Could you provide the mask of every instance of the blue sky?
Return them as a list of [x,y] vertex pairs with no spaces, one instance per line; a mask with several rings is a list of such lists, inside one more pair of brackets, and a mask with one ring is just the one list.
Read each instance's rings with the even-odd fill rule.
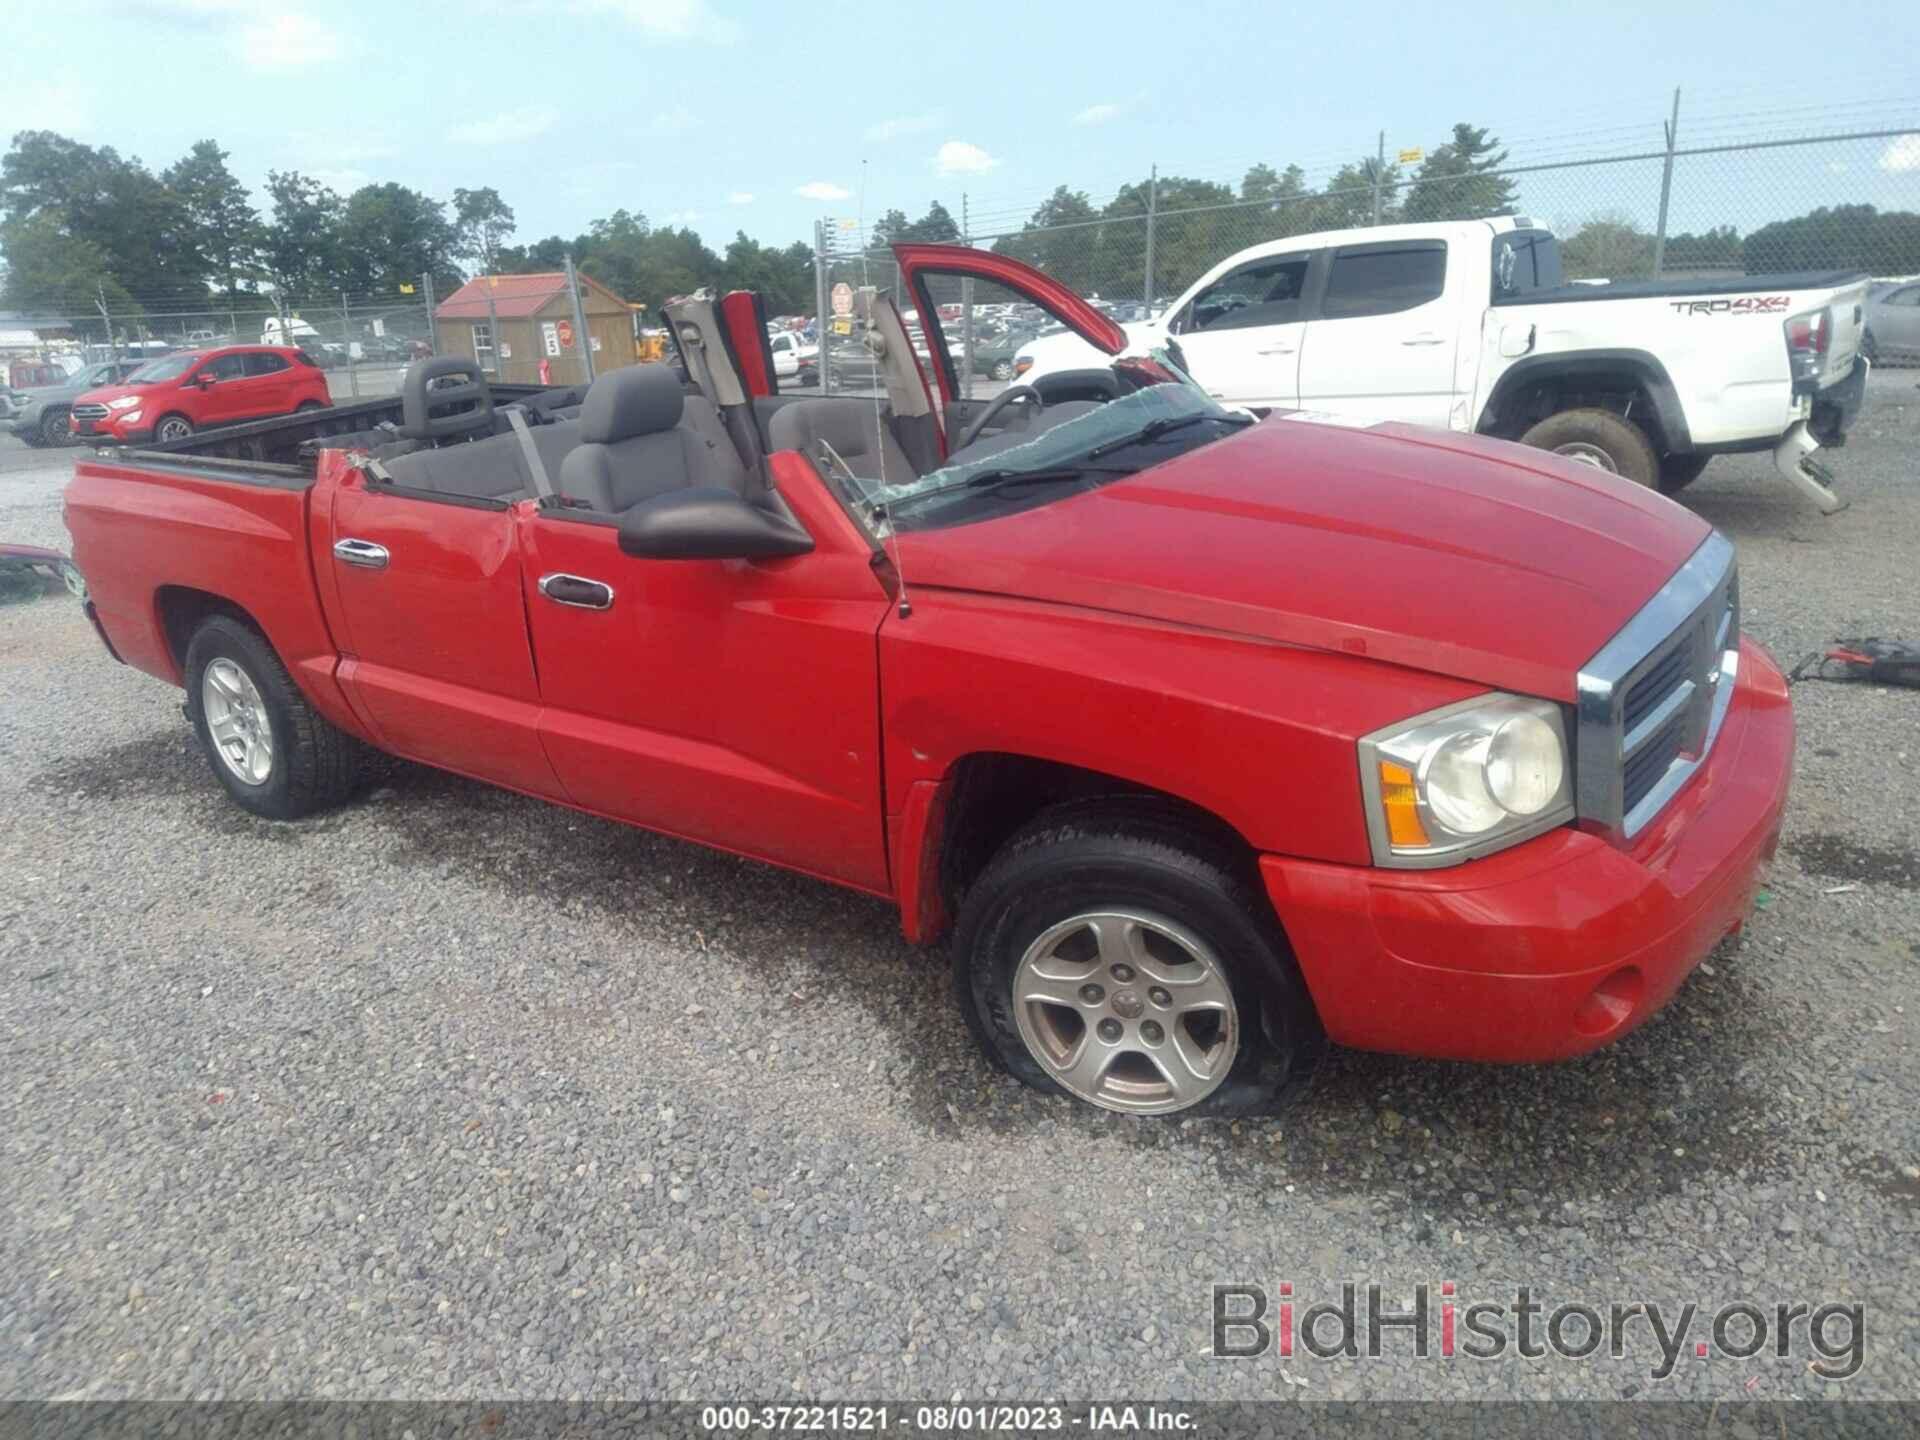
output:
[[[1682,143],[1920,122],[1920,4],[1859,3],[1829,15],[1792,0],[1660,5],[1286,6],[1270,3],[1001,3],[969,6],[732,0],[11,0],[0,77],[4,130],[49,127],[165,165],[206,135],[228,147],[236,173],[256,187],[270,168],[305,170],[342,189],[393,179],[445,199],[456,186],[495,185],[517,212],[522,240],[573,232],[620,206],[726,241],[737,227],[774,244],[808,236],[814,218],[968,202],[979,230],[1012,224],[1063,180],[1102,198],[1157,160],[1162,169],[1234,183],[1251,161],[1298,162],[1314,177],[1369,149],[1383,127],[1389,149],[1435,143],[1456,119],[1491,126],[1520,161],[1656,147],[1673,85],[1683,85]],[[1851,197],[1920,209],[1920,145],[1879,142],[1829,154],[1795,152],[1749,179],[1728,167],[1676,200],[1677,230],[1727,210],[1784,212]],[[1536,183],[1522,198],[1563,225],[1581,208],[1640,210],[1649,183],[1641,169]]]

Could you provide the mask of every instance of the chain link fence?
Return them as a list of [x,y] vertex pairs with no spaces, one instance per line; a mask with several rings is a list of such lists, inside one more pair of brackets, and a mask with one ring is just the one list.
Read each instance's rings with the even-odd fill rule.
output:
[[[1789,270],[1845,270],[1892,281],[1920,275],[1920,128],[1892,128],[1690,147],[1680,144],[1535,164],[1504,163],[1482,172],[1435,179],[1388,160],[1383,146],[1376,160],[1316,178],[1291,170],[1259,195],[1195,205],[1163,199],[1158,179],[1124,188],[1099,208],[1078,197],[1092,217],[1061,224],[973,222],[960,240],[1032,263],[1080,293],[1104,302],[1124,321],[1157,313],[1217,262],[1247,247],[1300,234],[1389,224],[1525,215],[1555,231],[1569,281],[1731,275]],[[815,240],[821,314],[838,284],[900,293],[892,254],[849,220],[822,221]],[[831,317],[822,328],[828,388],[862,390],[872,383],[853,334],[833,336]]]

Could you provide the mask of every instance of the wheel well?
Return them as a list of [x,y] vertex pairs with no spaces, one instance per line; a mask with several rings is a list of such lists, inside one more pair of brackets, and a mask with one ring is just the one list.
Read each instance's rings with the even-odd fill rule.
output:
[[1179,818],[1183,824],[1244,860],[1248,875],[1257,879],[1257,854],[1249,842],[1232,826],[1213,813],[1169,793],[1091,769],[1009,753],[983,752],[961,758],[950,773],[951,795],[939,837],[939,885],[946,915],[954,915],[969,887],[1004,843],[1040,812],[1064,802],[1111,798],[1117,803],[1150,804]]
[[217,614],[230,615],[264,634],[257,622],[243,608],[224,597],[195,588],[169,585],[160,587],[155,596],[156,607],[175,667],[183,673],[187,649],[195,632],[205,620]]
[[1671,454],[1675,443],[1662,416],[1660,406],[1646,378],[1629,371],[1579,372],[1548,376],[1518,384],[1500,397],[1482,425],[1484,432],[1515,441],[1536,423],[1564,411],[1578,409],[1601,409],[1628,419],[1645,431],[1658,454]]

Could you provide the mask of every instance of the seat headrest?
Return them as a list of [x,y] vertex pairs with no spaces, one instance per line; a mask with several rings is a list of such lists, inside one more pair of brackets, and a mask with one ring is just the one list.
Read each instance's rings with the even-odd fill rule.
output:
[[613,370],[593,380],[579,416],[583,443],[609,443],[672,429],[681,419],[685,398],[677,372],[666,364],[645,364]]

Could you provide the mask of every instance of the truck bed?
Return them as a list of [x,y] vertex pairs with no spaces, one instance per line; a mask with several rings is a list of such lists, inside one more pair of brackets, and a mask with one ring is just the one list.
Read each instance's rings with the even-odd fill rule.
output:
[[1640,299],[1683,299],[1728,295],[1838,289],[1869,280],[1864,273],[1840,270],[1824,272],[1800,272],[1684,278],[1653,278],[1586,283],[1572,281],[1557,287],[1494,297],[1492,304],[1502,306]]
[[[100,452],[122,462],[137,462],[141,456],[192,457],[211,460],[297,467],[311,477],[318,440],[370,431],[382,423],[399,424],[402,418],[402,398],[396,394],[332,407],[205,430],[183,440],[129,449],[114,448]],[[500,384],[488,386],[496,405],[525,400],[557,387]]]

